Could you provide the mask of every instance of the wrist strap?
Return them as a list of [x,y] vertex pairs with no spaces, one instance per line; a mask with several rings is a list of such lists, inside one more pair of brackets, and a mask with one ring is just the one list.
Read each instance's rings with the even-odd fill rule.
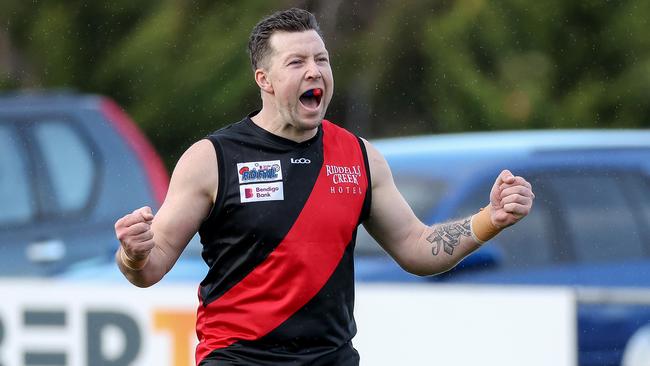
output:
[[141,260],[142,264],[138,266],[135,264],[139,262],[130,258],[125,252],[121,246],[119,250],[120,252],[120,260],[124,266],[130,270],[134,271],[138,271],[142,269],[146,265],[148,260],[148,255],[145,259]]
[[477,244],[481,245],[495,236],[502,230],[494,226],[491,220],[490,213],[491,207],[488,205],[477,213],[471,217],[470,224],[470,229],[472,238]]

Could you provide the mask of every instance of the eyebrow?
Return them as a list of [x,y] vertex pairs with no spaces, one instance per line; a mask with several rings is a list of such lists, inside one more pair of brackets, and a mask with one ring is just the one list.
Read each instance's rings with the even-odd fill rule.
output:
[[[289,54],[283,59],[285,61],[293,57],[304,58],[309,57],[307,56],[306,56],[302,53],[298,53],[294,52]],[[323,52],[319,52],[314,55],[315,57],[324,56],[328,56],[329,58],[329,55],[327,51],[321,51]]]

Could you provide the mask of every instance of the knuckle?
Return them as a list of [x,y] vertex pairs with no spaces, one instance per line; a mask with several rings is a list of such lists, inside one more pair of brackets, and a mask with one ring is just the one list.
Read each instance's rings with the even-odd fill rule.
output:
[[133,226],[135,230],[136,228],[137,232],[141,233],[145,232],[149,230],[149,224],[148,224],[144,222],[140,222]]
[[115,227],[116,229],[126,227],[126,222],[128,218],[129,215],[126,215],[122,217],[115,222]]

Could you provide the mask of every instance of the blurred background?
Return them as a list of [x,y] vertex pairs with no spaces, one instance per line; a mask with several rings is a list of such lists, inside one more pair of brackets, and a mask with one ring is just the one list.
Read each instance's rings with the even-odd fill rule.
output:
[[261,106],[246,52],[247,37],[259,18],[291,5],[306,8],[318,16],[329,51],[337,88],[327,117],[368,138],[460,131],[580,127],[650,127],[650,69],[650,3],[640,0],[571,2],[555,0],[536,2],[528,0],[394,1],[181,1],[32,1],[4,0],[0,5],[0,90],[31,88],[61,88],[110,95],[142,126],[170,168],[191,142]]
[[[423,278],[402,271],[361,227],[355,254],[359,334],[355,340],[365,365],[430,364],[430,345],[438,345],[436,362],[449,365],[650,366],[650,74],[650,2],[638,0],[606,1],[459,0],[309,1],[192,1],[188,0],[40,1],[0,1],[0,291],[5,299],[0,305],[0,365],[193,365],[196,285],[206,272],[197,237],[159,286],[141,291],[128,285],[112,261],[117,245],[112,226],[116,219],[142,205],[161,206],[175,161],[193,142],[262,106],[245,47],[252,27],[264,16],[292,6],[308,9],[318,17],[330,53],[336,89],[326,117],[371,141],[386,156],[400,190],[422,221],[430,224],[468,215],[485,205],[492,182],[501,169],[508,168],[532,181],[537,198],[531,215],[480,249],[447,274]],[[472,353],[449,339],[462,339],[473,347]]]

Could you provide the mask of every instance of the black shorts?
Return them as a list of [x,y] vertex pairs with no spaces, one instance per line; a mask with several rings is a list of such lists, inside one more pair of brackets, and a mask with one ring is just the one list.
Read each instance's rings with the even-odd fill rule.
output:
[[199,363],[199,366],[239,366],[243,365],[260,366],[264,365],[285,366],[358,366],[360,359],[359,355],[350,342],[338,348],[313,348],[297,352],[288,352],[280,348],[268,349],[257,349],[246,347],[241,347],[236,344],[224,349],[215,350]]

